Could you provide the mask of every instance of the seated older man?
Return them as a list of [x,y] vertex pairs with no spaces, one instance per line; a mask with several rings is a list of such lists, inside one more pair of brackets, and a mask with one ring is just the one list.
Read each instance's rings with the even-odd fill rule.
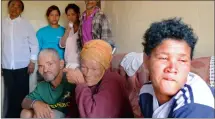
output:
[[132,110],[124,84],[125,84],[123,77],[116,73],[110,72],[109,68],[112,57],[112,49],[110,45],[106,42],[102,40],[91,40],[85,44],[80,54],[81,60],[81,69],[65,69],[65,72],[67,72],[67,77],[68,81],[77,85],[76,89],[76,99],[80,114],[80,117],[84,117],[86,118],[90,117],[93,118],[97,118],[99,117],[108,118],[133,117],[133,113]]
[[149,75],[151,82],[147,84],[144,84],[140,91],[140,104],[141,110],[145,118],[214,118],[214,99],[212,91],[203,79],[199,76],[195,74],[190,72],[191,66],[191,61],[193,56],[193,52],[197,41],[197,36],[193,33],[193,29],[188,25],[184,23],[181,19],[173,18],[174,19],[169,19],[158,22],[153,23],[150,27],[146,32],[144,36],[144,42],[143,44],[146,55],[144,58],[144,62],[149,72]]
[[45,81],[40,82],[37,86],[35,90],[25,97],[25,98],[22,103],[22,107],[24,108],[21,113],[21,118],[53,118],[53,117],[57,118],[61,118],[66,117],[64,116],[68,114],[68,111],[72,111],[72,117],[78,117],[78,109],[75,102],[75,98],[74,94],[75,85],[68,83],[66,78],[64,74],[63,75],[64,61],[59,59],[60,58],[56,50],[52,49],[45,49],[40,52],[38,62],[38,68],[39,72],[44,79]]

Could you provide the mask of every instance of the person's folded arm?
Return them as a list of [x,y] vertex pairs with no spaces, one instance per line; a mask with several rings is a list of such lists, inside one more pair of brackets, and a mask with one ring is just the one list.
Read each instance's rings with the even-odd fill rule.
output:
[[39,93],[38,86],[40,85],[38,84],[34,91],[33,91],[26,96],[23,100],[21,106],[23,107],[21,108],[27,109],[31,109],[34,102],[37,101],[41,101],[42,99]]
[[66,29],[64,34],[59,43],[59,45],[61,48],[65,48],[66,46],[66,41],[69,36],[70,30],[71,29]]

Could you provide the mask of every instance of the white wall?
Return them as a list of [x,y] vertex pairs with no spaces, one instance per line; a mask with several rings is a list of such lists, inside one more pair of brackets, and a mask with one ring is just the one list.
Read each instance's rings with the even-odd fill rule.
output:
[[164,18],[175,17],[182,17],[186,23],[191,24],[199,38],[194,56],[194,57],[209,56],[214,55],[214,1],[106,1],[105,4],[104,10],[108,15],[112,23],[113,32],[115,36],[114,40],[115,40],[119,48],[118,52],[132,52],[130,51],[142,52],[143,48],[141,45],[143,35],[145,31],[153,21],[159,21]]

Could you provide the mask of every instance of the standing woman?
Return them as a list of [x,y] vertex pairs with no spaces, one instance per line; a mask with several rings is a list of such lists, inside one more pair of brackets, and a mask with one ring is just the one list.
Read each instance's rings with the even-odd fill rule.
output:
[[78,49],[77,38],[78,40],[78,32],[79,26],[80,20],[79,22],[80,8],[75,4],[68,4],[66,8],[65,7],[65,12],[67,16],[68,22],[68,24],[64,35],[60,41],[60,47],[65,48],[65,55],[64,55],[66,63],[66,67],[73,68],[75,68],[79,66],[79,62]]
[[37,39],[38,37],[40,52],[43,49],[50,48],[54,48],[58,53],[60,57],[60,59],[64,59],[64,49],[63,49],[59,47],[59,42],[61,38],[64,34],[65,30],[66,29],[58,24],[60,17],[61,14],[59,8],[57,6],[53,5],[48,8],[46,13],[47,19],[49,23],[49,25],[39,29],[37,33]]
[[19,0],[8,0],[8,15],[4,18],[2,18],[1,25],[2,23],[1,35],[2,33],[1,40],[1,62],[2,74],[5,88],[4,91],[5,91],[3,107],[3,118],[20,118],[20,113],[22,109],[21,107],[21,103],[24,98],[29,92],[29,77],[34,71],[35,67],[35,63],[37,60],[38,48],[38,44],[35,31],[32,25],[26,18],[22,17],[22,13],[24,10],[24,5],[23,1]]

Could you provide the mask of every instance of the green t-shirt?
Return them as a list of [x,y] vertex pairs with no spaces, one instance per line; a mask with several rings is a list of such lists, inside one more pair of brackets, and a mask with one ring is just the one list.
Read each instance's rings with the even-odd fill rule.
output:
[[37,84],[37,86],[34,91],[33,91],[25,97],[28,98],[32,100],[38,100],[50,105],[51,108],[63,112],[65,114],[67,114],[69,109],[70,108],[68,108],[71,102],[71,98],[72,94],[73,96],[75,95],[70,93],[75,93],[75,86],[74,84],[70,84],[66,79],[64,75],[60,85],[57,86],[59,87],[53,88],[50,82],[43,81]]

